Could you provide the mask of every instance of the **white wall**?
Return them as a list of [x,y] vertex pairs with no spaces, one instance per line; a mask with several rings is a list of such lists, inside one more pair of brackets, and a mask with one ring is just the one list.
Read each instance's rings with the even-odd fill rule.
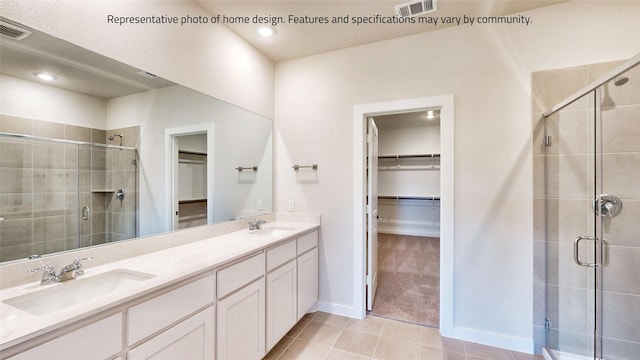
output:
[[[214,181],[214,222],[225,221],[236,217],[238,211],[257,211],[257,199],[262,199],[265,211],[272,209],[271,189],[272,185],[272,161],[271,120],[181,86],[173,86],[112,99],[108,102],[107,121],[108,128],[140,126],[140,146],[139,150],[140,162],[140,235],[147,235],[170,230],[165,220],[169,207],[166,203],[164,171],[164,153],[165,129],[204,124],[214,124],[214,154],[208,154],[208,159],[213,160],[215,177]],[[234,169],[239,166],[257,166],[259,172],[246,171],[240,173]]]
[[[323,54],[280,63],[276,65],[275,148],[276,159],[275,196],[277,211],[286,211],[289,198],[295,200],[297,212],[322,213],[320,276],[320,306],[356,315],[361,310],[354,308],[353,278],[345,275],[354,273],[352,197],[353,106],[357,104],[448,94],[455,94],[455,200],[455,272],[454,335],[461,338],[526,351],[533,350],[532,291],[532,174],[530,72],[543,69],[628,58],[640,51],[639,3],[629,2],[572,2],[528,12],[534,22],[527,27],[515,25],[458,27]],[[319,163],[318,183],[297,184],[290,168],[292,163]]]
[[96,52],[231,103],[269,117],[273,118],[273,62],[222,25],[207,24],[184,26],[163,24],[141,24],[122,26],[107,23],[107,15],[124,16],[148,16],[152,15],[183,16],[212,16],[191,1],[113,0],[107,1],[49,0],[3,0],[0,4],[0,13],[5,17]]
[[100,129],[106,129],[106,116],[107,102],[103,99],[34,82],[0,74],[0,113],[6,115],[85,127]]

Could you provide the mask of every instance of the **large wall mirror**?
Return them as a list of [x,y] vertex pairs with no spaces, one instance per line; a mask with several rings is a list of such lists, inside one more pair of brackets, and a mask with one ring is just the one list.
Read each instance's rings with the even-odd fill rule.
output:
[[272,212],[272,121],[267,118],[163,79],[40,32],[1,18],[3,33],[0,44],[0,261],[5,262],[118,241],[196,226],[222,222]]

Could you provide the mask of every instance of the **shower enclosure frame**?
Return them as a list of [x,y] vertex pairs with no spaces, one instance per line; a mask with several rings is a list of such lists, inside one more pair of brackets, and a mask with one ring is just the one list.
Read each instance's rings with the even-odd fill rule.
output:
[[[76,241],[70,241],[68,230],[63,230],[64,249],[57,248],[59,252],[94,245],[95,237],[93,226],[82,224],[87,220],[93,224],[93,207],[96,198],[104,202],[105,209],[101,209],[104,213],[105,224],[102,230],[105,239],[97,243],[103,243],[137,237],[139,233],[138,214],[138,182],[139,173],[137,148],[99,143],[55,138],[8,132],[0,132],[0,139],[7,139],[7,146],[15,146],[31,148],[26,154],[29,159],[26,167],[22,164],[17,164],[15,169],[33,169],[33,176],[37,176],[34,170],[57,173],[49,176],[64,176],[63,189],[56,190],[44,189],[37,189],[32,184],[31,196],[37,196],[52,191],[64,192],[64,216],[77,215],[77,226],[69,227],[67,221],[61,226],[69,230]],[[35,164],[35,154],[31,154],[36,146],[44,147],[48,152],[62,152],[64,156],[64,164],[52,165]],[[94,152],[102,149],[104,153],[101,161],[105,168],[95,169]],[[116,224],[116,215],[124,222],[126,229],[121,233],[116,234],[113,228],[122,228],[120,223]],[[77,207],[68,202],[68,194],[76,193]],[[89,184],[82,184],[80,172],[88,173]],[[0,220],[21,219],[7,212],[8,216],[0,216]],[[27,239],[25,245],[32,243],[36,248],[48,246],[44,245],[35,246],[38,239]],[[41,253],[35,251],[29,253],[28,257],[45,255],[50,252]],[[33,218],[33,228],[38,218],[34,213],[24,219]],[[75,153],[75,162],[69,163],[69,154]],[[19,192],[15,195],[26,195],[22,186],[18,186]],[[118,188],[110,189],[102,185],[113,183]],[[13,166],[3,166],[3,170],[9,174]],[[79,154],[84,150],[84,161],[90,164],[81,165],[83,157]],[[3,261],[19,260],[27,256],[8,259]],[[121,209],[117,209],[114,203],[119,200]],[[100,178],[99,185],[94,184],[94,178]],[[32,211],[39,210],[34,202]],[[96,176],[92,173],[96,170],[101,173]],[[45,235],[48,239],[51,234],[48,230]],[[125,174],[133,170],[132,177]],[[113,205],[113,209],[107,209],[109,204]],[[87,228],[91,229],[90,233],[84,232]],[[69,171],[78,173],[70,176]],[[11,191],[4,195],[12,195]],[[28,234],[31,231],[22,231]],[[119,181],[112,179],[118,177]],[[88,193],[83,197],[82,193]],[[11,242],[17,241],[12,238]]]
[[[615,245],[617,239],[608,232],[612,226],[620,226],[613,218],[624,208],[625,199],[621,200],[606,193],[612,186],[606,185],[610,178],[605,172],[606,163],[610,160],[604,150],[605,144],[603,137],[603,102],[605,111],[618,108],[609,95],[609,84],[613,83],[616,87],[625,84],[628,79],[615,80],[634,68],[640,69],[640,53],[543,113],[544,129],[543,143],[544,147],[545,247],[546,278],[545,295],[545,346],[543,353],[545,359],[559,360],[564,359],[632,359],[626,355],[640,348],[640,342],[628,341],[621,349],[609,350],[617,346],[606,343],[607,333],[614,326],[627,324],[611,324],[609,317],[612,311],[606,308],[604,281],[608,281],[610,288],[613,281],[606,274],[610,259],[609,253],[610,241]],[[562,177],[577,177],[583,170],[586,177],[585,193],[592,198],[591,209],[584,209],[587,202],[577,197],[573,189],[569,190],[575,198],[569,200],[582,211],[592,211],[582,222],[587,225],[588,233],[576,233],[574,239],[565,239],[568,228],[561,229],[560,217],[569,215],[562,215],[561,197]],[[562,133],[563,139],[555,139],[549,134],[554,130],[559,133],[561,110],[578,114],[577,119],[584,114],[587,126],[585,135],[587,151],[583,154],[568,154],[578,158],[582,155],[586,163],[576,166],[580,161],[562,161],[557,149],[552,152],[551,148],[558,141],[576,141],[567,139],[575,135],[570,132]],[[640,324],[625,327],[631,334],[640,333]],[[586,103],[585,109],[567,108],[579,101]],[[582,301],[570,291],[587,294]],[[628,106],[640,107],[640,98],[633,100],[637,103]],[[584,170],[566,169],[572,167],[577,168],[585,164]],[[563,323],[569,323],[568,328],[562,328]],[[559,218],[551,219],[551,213]],[[579,227],[570,224],[567,228]],[[633,245],[640,247],[638,240]],[[574,255],[569,260],[566,255]],[[638,314],[630,314],[631,319]],[[577,344],[584,345],[581,350]],[[624,343],[616,338],[615,342]]]

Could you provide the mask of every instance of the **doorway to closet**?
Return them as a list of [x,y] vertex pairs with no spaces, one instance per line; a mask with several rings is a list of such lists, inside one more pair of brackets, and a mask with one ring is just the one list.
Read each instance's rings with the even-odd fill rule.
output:
[[374,210],[374,216],[368,219],[377,226],[368,226],[369,255],[367,260],[371,277],[367,310],[369,314],[439,328],[440,301],[440,109],[425,109],[418,111],[389,114],[370,117],[368,129],[369,146],[368,179],[369,209]]

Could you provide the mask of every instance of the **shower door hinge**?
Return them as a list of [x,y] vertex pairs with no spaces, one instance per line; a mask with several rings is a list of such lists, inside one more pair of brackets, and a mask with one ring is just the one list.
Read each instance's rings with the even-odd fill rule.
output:
[[551,327],[551,321],[549,319],[545,319],[545,328],[546,332],[549,332]]
[[544,146],[551,146],[551,137],[552,136],[548,135],[546,137],[545,135],[544,142]]
[[366,275],[365,281],[365,285],[371,285],[371,277],[370,275]]

